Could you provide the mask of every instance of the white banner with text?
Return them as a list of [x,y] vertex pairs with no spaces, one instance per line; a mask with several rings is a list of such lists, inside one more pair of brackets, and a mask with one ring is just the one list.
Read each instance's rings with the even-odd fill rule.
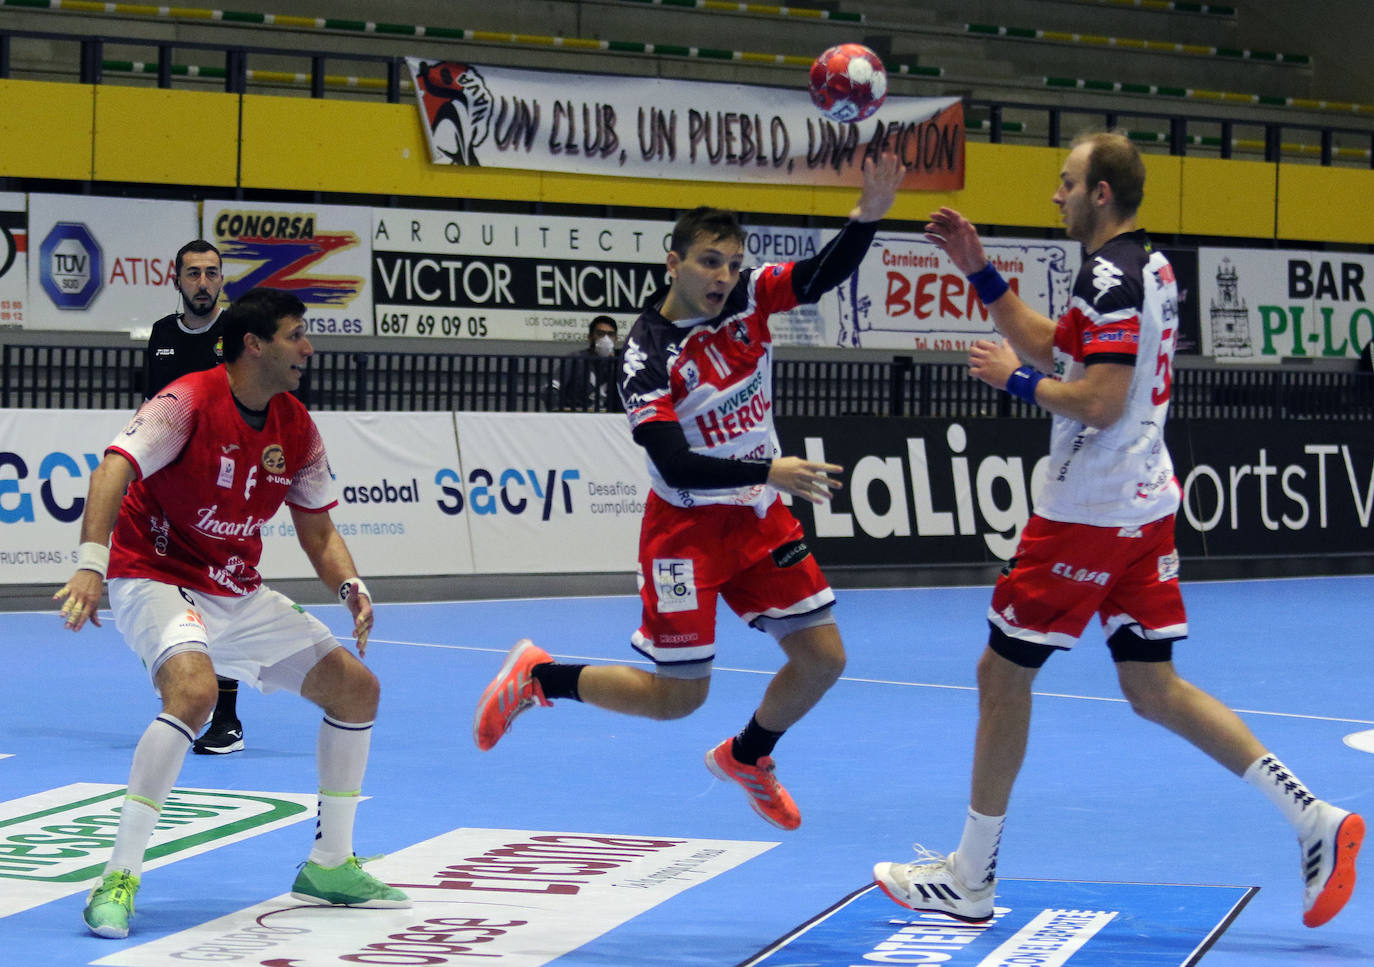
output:
[[851,125],[824,119],[810,102],[804,73],[795,87],[781,88],[670,79],[526,70],[407,58],[433,163],[668,179],[858,186],[863,159],[890,146],[909,167],[903,188],[954,191],[963,188],[965,159],[962,99],[889,97],[875,116]]

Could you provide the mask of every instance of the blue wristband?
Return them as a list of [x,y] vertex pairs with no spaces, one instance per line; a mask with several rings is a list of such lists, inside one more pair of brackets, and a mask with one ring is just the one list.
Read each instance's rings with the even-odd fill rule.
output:
[[984,306],[988,306],[1007,292],[1009,288],[1009,284],[1000,274],[993,264],[989,262],[985,267],[967,277]]
[[1029,366],[1022,366],[1013,371],[1008,380],[1005,390],[1011,395],[1032,404],[1036,404],[1035,391],[1040,381],[1045,378],[1045,374]]

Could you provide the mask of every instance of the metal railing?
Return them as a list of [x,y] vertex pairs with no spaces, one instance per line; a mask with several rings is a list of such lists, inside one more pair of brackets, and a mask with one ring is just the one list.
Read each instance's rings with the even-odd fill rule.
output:
[[[567,409],[552,385],[566,373],[564,357],[539,355],[337,351],[316,352],[298,394],[312,409],[354,411],[456,411],[531,412]],[[970,378],[963,363],[918,361],[908,355],[886,361],[778,360],[774,367],[774,404],[776,416],[892,416],[944,418],[1031,417],[1044,412]],[[1266,369],[1190,368],[1173,371],[1170,413],[1179,418],[1243,420],[1314,419],[1345,421],[1374,421],[1374,375],[1352,372]],[[52,346],[9,344],[0,347],[0,408],[133,409],[142,401],[143,347]],[[604,409],[603,402],[573,408]]]

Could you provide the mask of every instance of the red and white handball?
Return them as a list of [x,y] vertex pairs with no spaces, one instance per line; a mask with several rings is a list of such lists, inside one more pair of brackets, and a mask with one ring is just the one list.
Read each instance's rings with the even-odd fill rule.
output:
[[812,101],[824,116],[836,122],[857,122],[871,116],[883,103],[887,90],[887,74],[879,57],[869,47],[854,43],[845,43],[827,49],[814,60],[809,72],[809,90]]

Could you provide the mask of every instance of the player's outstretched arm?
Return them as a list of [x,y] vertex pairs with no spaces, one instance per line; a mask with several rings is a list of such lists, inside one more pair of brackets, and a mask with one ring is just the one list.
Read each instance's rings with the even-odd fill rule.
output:
[[364,657],[374,618],[370,595],[358,576],[357,569],[345,542],[333,524],[328,511],[311,512],[292,506],[290,510],[300,545],[320,578],[332,592],[344,591],[343,601],[354,618],[354,635],[360,657]]
[[879,157],[866,159],[862,167],[863,186],[858,202],[849,215],[850,220],[861,222],[877,221],[887,214],[895,200],[897,191],[907,172],[906,166],[900,162],[894,151],[886,150]]
[[944,251],[975,288],[989,310],[995,325],[1023,360],[1043,371],[1049,372],[1053,366],[1053,338],[1057,323],[1033,309],[1009,288],[989,262],[975,227],[959,212],[946,206],[931,215],[925,229],[925,238]]
[[117,453],[108,453],[92,474],[82,518],[78,566],[70,580],[54,594],[53,599],[63,602],[60,612],[65,627],[77,632],[88,619],[99,628],[98,612],[109,555],[108,548],[124,493],[137,474],[134,466],[128,459]]
[[772,460],[768,475],[768,483],[775,488],[786,492],[815,504],[830,500],[833,491],[843,487],[842,482],[828,475],[844,471],[842,466],[826,463],[816,463],[797,457],[780,457]]

